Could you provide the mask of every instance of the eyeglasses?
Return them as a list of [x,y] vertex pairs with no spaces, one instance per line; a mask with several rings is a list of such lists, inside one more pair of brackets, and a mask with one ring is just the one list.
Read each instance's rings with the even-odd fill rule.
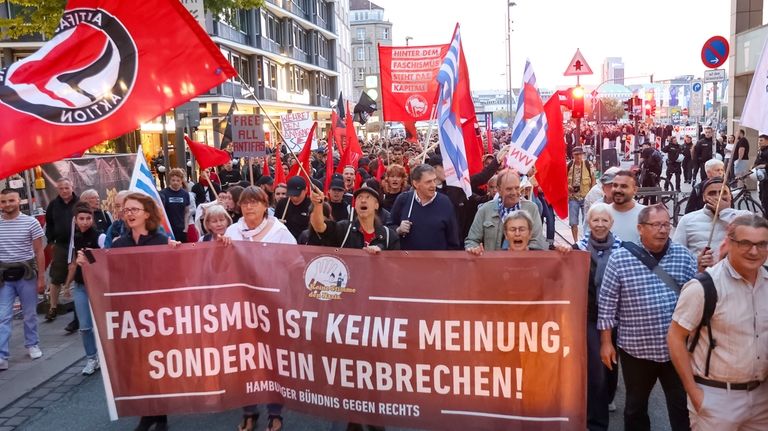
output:
[[757,243],[747,240],[737,240],[734,238],[729,236],[729,238],[732,242],[736,244],[737,248],[742,251],[751,251],[752,247],[756,247],[758,251],[764,251],[768,250],[768,242],[766,241],[757,242]]
[[659,231],[663,229],[667,230],[671,229],[672,224],[668,222],[664,223],[661,223],[657,222],[655,223],[640,223],[640,224],[652,227],[654,230]]
[[505,229],[510,232],[515,233],[519,232],[520,233],[524,233],[528,231],[529,229],[526,227],[509,227]]
[[144,211],[144,209],[142,208],[129,208],[127,207],[122,209],[122,213],[126,215],[138,214],[139,213]]

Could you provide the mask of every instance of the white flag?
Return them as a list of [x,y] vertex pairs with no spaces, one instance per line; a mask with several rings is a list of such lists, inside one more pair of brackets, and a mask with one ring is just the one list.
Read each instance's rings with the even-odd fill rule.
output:
[[768,130],[768,54],[766,51],[768,48],[768,42],[765,43],[751,83],[743,109],[741,117],[741,125],[757,130],[761,133]]

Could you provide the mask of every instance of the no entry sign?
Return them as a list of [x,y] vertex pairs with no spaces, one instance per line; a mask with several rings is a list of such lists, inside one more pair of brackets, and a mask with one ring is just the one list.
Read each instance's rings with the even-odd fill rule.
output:
[[729,43],[723,36],[713,36],[704,43],[701,52],[701,57],[702,61],[706,67],[714,69],[723,65],[727,59],[729,54]]

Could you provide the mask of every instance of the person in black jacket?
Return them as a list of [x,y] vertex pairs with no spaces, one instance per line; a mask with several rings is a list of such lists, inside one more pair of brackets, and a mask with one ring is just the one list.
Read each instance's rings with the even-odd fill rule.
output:
[[662,148],[662,151],[668,155],[666,172],[667,182],[670,183],[673,176],[675,176],[675,190],[680,191],[681,184],[682,162],[681,156],[684,150],[682,145],[678,143],[676,136],[671,136],[667,145]]
[[704,137],[698,140],[694,147],[693,159],[694,167],[693,177],[692,180],[695,181],[696,173],[700,172],[701,182],[707,179],[704,165],[708,160],[712,159],[715,149],[715,140],[712,127],[708,126],[704,128]]
[[68,250],[70,243],[73,212],[74,205],[79,201],[78,197],[73,191],[72,181],[66,178],[61,178],[56,183],[58,196],[49,203],[46,210],[46,223],[45,230],[47,243],[53,246],[53,258],[50,266],[49,275],[50,279],[49,292],[50,307],[46,317],[47,323],[55,320],[57,313],[58,299],[61,285],[65,283],[68,272]]
[[198,182],[192,186],[191,191],[195,196],[195,205],[200,205],[204,203],[216,201],[217,197],[216,194],[221,193],[221,189],[216,183],[212,183],[213,187],[210,186],[208,180],[201,175]]
[[323,214],[324,195],[316,190],[312,193],[313,210],[310,216],[310,230],[309,245],[318,245],[334,247],[362,249],[372,254],[377,254],[384,250],[400,250],[399,236],[393,229],[386,226],[379,220],[376,214],[380,207],[379,193],[374,189],[365,185],[354,191],[354,215],[352,220],[333,221],[326,218]]

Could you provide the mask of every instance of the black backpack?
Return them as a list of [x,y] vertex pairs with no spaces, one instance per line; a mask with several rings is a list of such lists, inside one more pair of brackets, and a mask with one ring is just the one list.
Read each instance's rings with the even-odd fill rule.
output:
[[696,329],[695,333],[688,348],[688,352],[693,352],[700,338],[702,327],[707,326],[707,330],[709,339],[709,345],[706,358],[705,367],[705,377],[708,377],[709,373],[711,355],[716,346],[716,342],[713,337],[710,323],[715,310],[718,297],[717,292],[712,277],[705,271],[695,275],[695,279],[699,281],[703,287],[704,293],[704,304],[701,321]]

